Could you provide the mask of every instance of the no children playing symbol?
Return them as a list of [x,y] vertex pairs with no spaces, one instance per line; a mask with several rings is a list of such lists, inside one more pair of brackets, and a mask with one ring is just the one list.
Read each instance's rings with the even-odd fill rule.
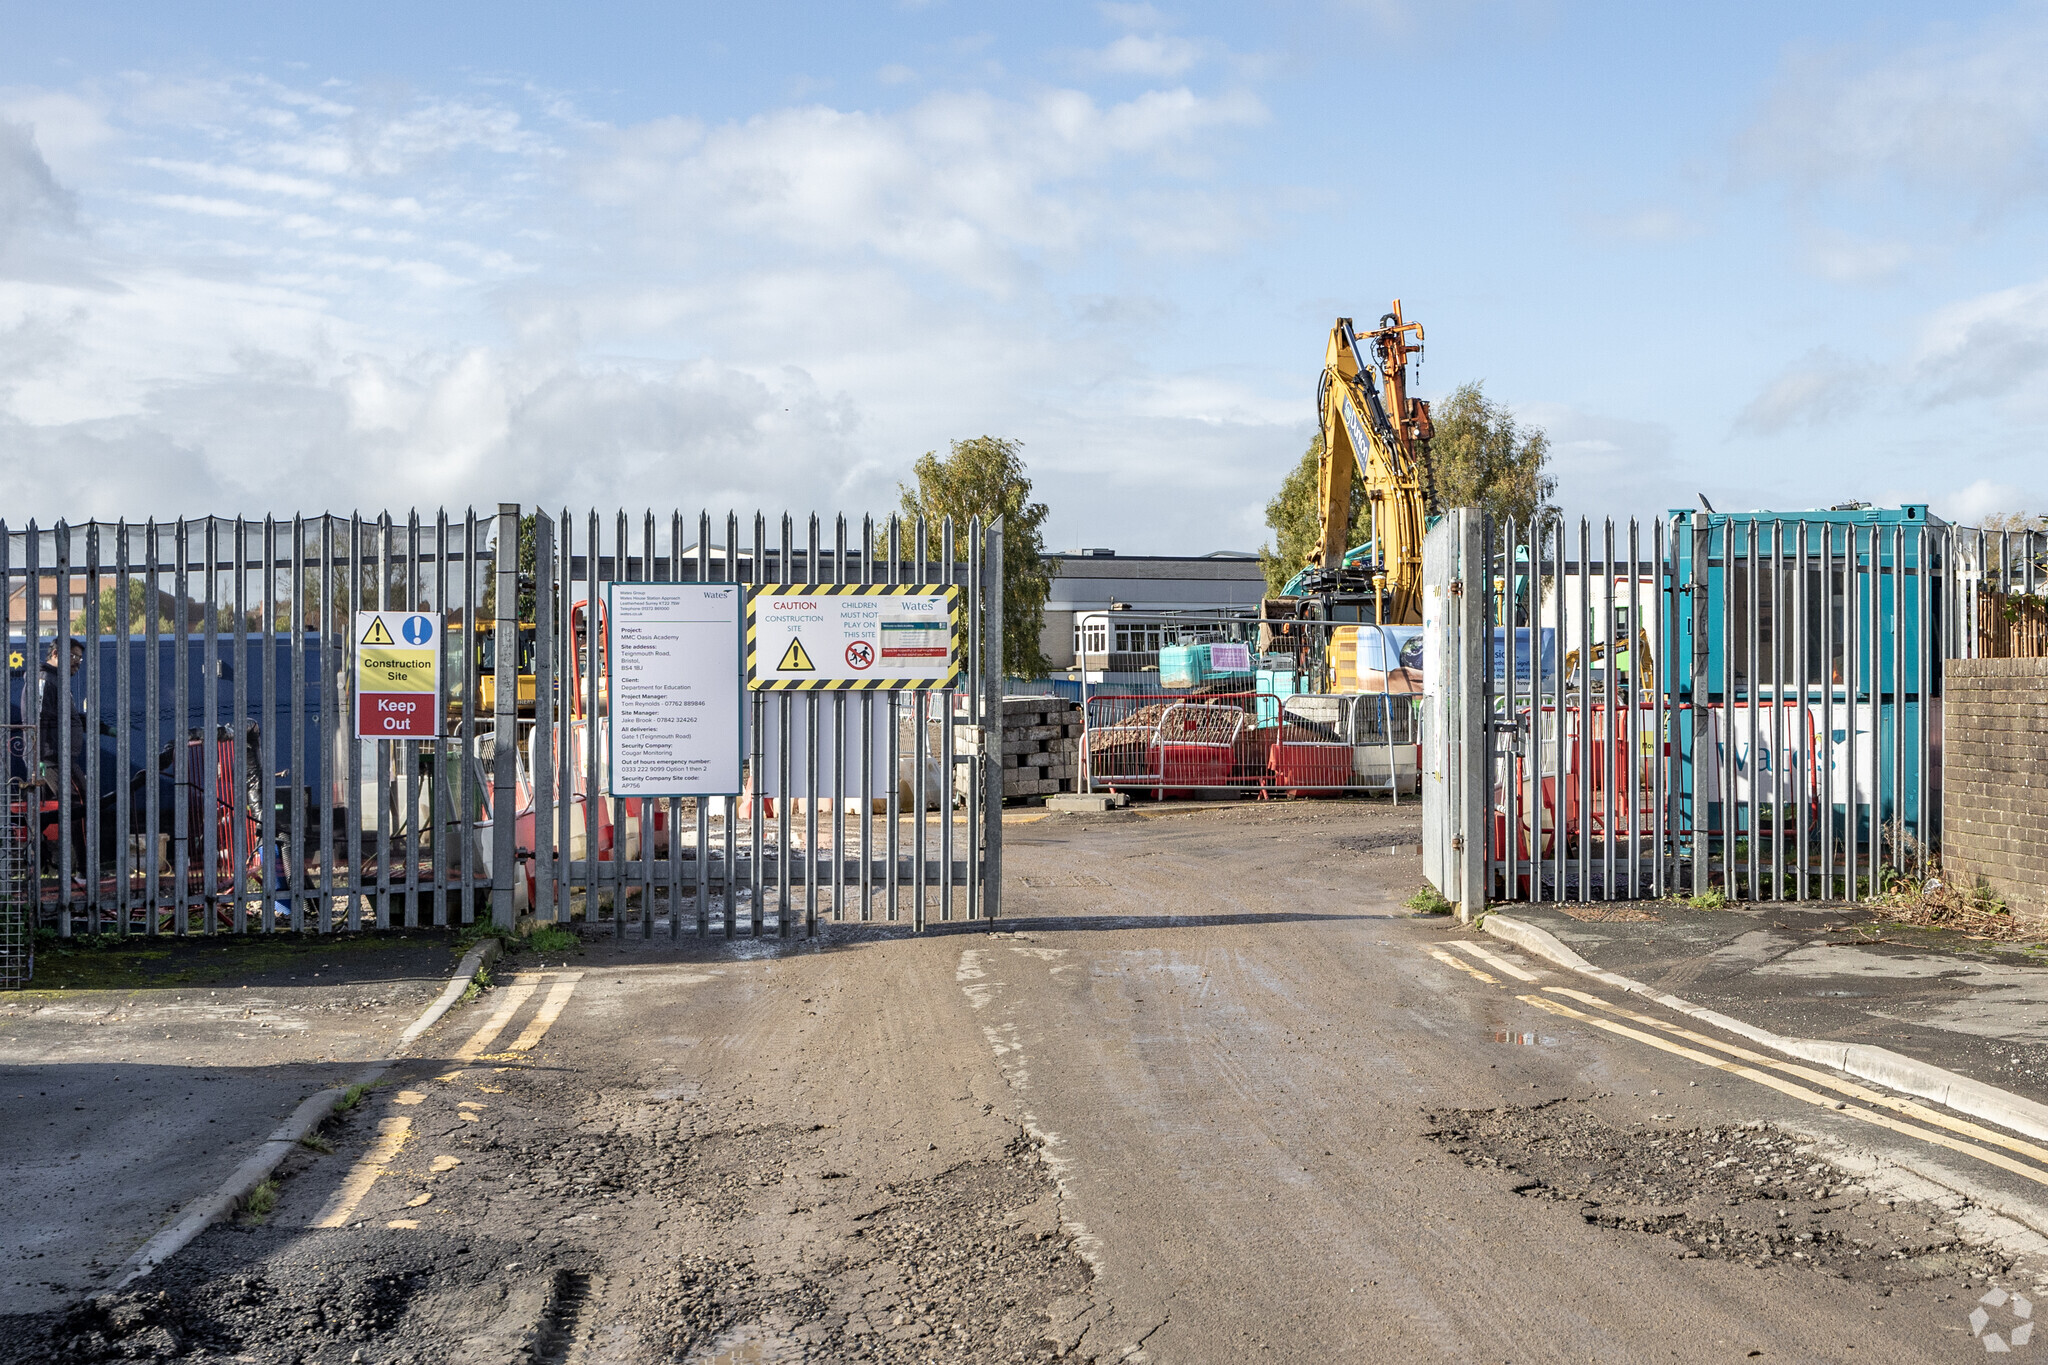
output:
[[873,665],[875,658],[874,646],[871,642],[864,640],[857,640],[848,645],[845,652],[846,661],[852,669],[865,671]]

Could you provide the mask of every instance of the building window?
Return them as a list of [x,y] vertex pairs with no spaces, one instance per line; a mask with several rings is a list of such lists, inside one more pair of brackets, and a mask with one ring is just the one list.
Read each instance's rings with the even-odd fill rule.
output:
[[1162,643],[1162,626],[1157,623],[1118,623],[1115,628],[1115,653],[1157,653]]
[[1076,654],[1101,654],[1107,652],[1107,623],[1098,619],[1075,623],[1074,632],[1074,647]]
[[55,612],[55,600],[54,596],[46,595],[40,598],[40,610],[45,613]]

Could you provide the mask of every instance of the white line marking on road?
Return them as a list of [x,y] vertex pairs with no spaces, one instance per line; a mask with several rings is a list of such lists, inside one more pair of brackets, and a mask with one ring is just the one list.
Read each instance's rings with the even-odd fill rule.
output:
[[349,1221],[359,1204],[401,1149],[409,1133],[412,1120],[407,1116],[385,1118],[378,1123],[377,1137],[370,1148],[351,1170],[313,1226],[320,1229],[340,1228]]
[[511,1044],[510,1051],[529,1051],[539,1042],[559,1016],[573,993],[582,973],[572,973],[559,978],[549,991],[537,1013],[524,1032]]
[[1500,985],[1497,978],[1445,952],[1440,948],[1431,946],[1424,949],[1428,954],[1442,963],[1470,975],[1487,984]]
[[961,961],[956,969],[956,981],[962,984],[963,993],[967,996],[972,1008],[979,1011],[991,1002],[996,982],[984,985],[967,984],[983,980],[987,974],[982,968],[985,955],[982,950],[968,949],[962,951]]
[[1539,976],[1516,966],[1480,944],[1462,940],[1445,941],[1445,946],[1459,949],[1517,980],[1527,983],[1533,983],[1539,981]]
[[[1067,1215],[1073,1196],[1066,1176],[1075,1163],[1064,1154],[1065,1141],[1060,1134],[1040,1127],[1035,1114],[1027,1110],[1021,1113],[1021,1127],[1039,1145],[1039,1156],[1055,1186],[1061,1212],[1060,1226],[1071,1238],[1074,1249],[1099,1277],[1107,1272],[1100,1237],[1090,1232],[1086,1224]],[[1017,1023],[1010,1021],[982,1028],[1006,1086],[1022,1098],[1029,1086],[1029,1067]],[[964,948],[955,976],[972,1008],[978,1010],[991,1003],[1001,982],[977,983],[987,975],[982,969],[983,951]]]

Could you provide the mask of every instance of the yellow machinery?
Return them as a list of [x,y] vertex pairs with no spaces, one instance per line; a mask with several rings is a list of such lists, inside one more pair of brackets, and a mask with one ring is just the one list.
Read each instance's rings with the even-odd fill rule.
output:
[[[531,721],[534,716],[537,691],[535,670],[536,626],[522,621],[517,630],[518,653],[515,665],[516,685],[516,714],[521,721]],[[495,703],[495,620],[479,620],[477,624],[477,638],[473,648],[479,692],[479,714],[486,719],[493,714]],[[463,698],[451,693],[448,704],[450,719],[460,719]],[[462,627],[452,622],[448,629],[452,645],[459,650]]]
[[[1288,588],[1289,594],[1322,600],[1324,619],[1372,620],[1385,624],[1415,624],[1421,621],[1422,540],[1435,497],[1428,450],[1432,431],[1427,403],[1407,396],[1407,358],[1422,351],[1422,326],[1403,319],[1398,299],[1376,328],[1360,337],[1350,318],[1338,318],[1330,334],[1317,398],[1324,449],[1319,482],[1319,538],[1308,565]],[[1363,474],[1368,537],[1354,550],[1351,490],[1355,471]]]

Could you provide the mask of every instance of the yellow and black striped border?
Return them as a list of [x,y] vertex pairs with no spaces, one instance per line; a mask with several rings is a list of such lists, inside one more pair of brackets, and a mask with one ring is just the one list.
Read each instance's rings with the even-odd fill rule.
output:
[[[748,586],[745,625],[745,642],[748,688],[759,691],[854,692],[951,689],[959,686],[966,652],[963,634],[964,594],[960,586],[940,584],[778,583]],[[943,596],[947,599],[950,645],[950,669],[942,679],[902,678],[834,679],[760,679],[757,669],[757,599],[764,594],[775,596]]]

